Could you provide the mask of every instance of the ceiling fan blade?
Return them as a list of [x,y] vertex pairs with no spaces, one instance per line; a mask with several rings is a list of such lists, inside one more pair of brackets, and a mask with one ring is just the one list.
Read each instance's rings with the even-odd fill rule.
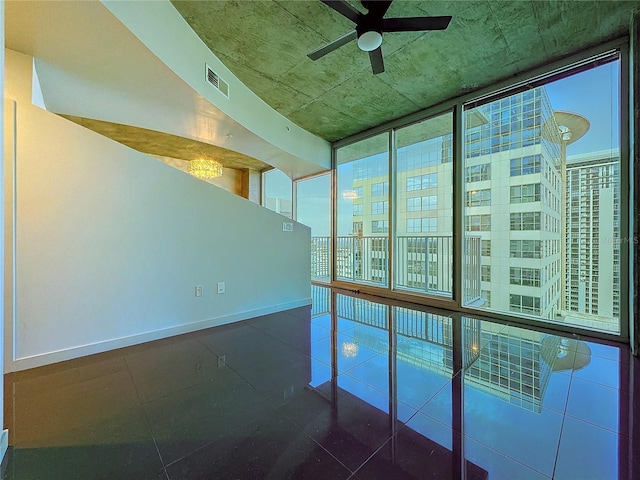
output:
[[357,32],[354,30],[319,48],[308,54],[308,57],[312,60],[316,60],[357,38]]
[[363,14],[346,1],[342,0],[321,0],[324,4],[328,6],[345,17],[355,23],[359,23],[358,22],[362,15]]
[[384,72],[384,64],[383,60],[381,47],[374,50],[369,52],[369,55],[372,68],[373,74],[378,74]]
[[381,18],[385,15],[391,4],[393,0],[387,0],[383,1],[379,0],[362,0],[362,6],[366,9],[371,13]]
[[383,19],[383,32],[395,32],[418,31],[439,30],[443,30],[447,28],[452,18],[451,16],[438,16],[434,17],[418,17],[396,18]]

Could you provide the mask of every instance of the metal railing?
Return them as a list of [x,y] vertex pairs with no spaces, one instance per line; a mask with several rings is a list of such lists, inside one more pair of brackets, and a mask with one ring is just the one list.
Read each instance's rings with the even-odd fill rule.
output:
[[[400,236],[396,238],[397,264],[395,280],[397,288],[434,294],[451,294],[453,283],[453,238],[449,236]],[[389,240],[387,236],[342,236],[336,238],[336,279],[386,285],[389,279],[388,271],[389,259]],[[481,240],[480,236],[466,236],[465,241],[464,264],[464,303],[468,304],[480,299],[481,274],[480,270]],[[331,246],[330,237],[311,237],[311,275],[314,280],[330,280]]]
[[369,237],[357,236],[337,237],[336,256],[336,278],[342,280],[359,281],[385,285],[388,281],[388,237],[384,236]]
[[396,285],[401,288],[441,294],[451,294],[453,278],[452,272],[453,268],[453,240],[451,236],[399,236],[397,240],[398,261],[397,266]]
[[315,280],[330,280],[331,243],[330,237],[311,237],[311,277]]

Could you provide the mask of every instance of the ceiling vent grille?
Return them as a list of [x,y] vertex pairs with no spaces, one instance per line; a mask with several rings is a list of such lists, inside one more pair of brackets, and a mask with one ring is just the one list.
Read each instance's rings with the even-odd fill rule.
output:
[[223,80],[206,64],[206,81],[211,85],[218,90],[227,97],[229,97],[229,85]]

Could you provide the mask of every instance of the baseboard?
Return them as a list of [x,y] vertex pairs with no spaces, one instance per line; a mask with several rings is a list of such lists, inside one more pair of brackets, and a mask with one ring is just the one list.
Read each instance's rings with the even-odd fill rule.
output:
[[103,341],[40,354],[27,357],[17,358],[5,364],[5,372],[13,372],[37,367],[94,354],[183,334],[236,322],[260,316],[310,305],[313,299],[309,298],[303,299],[241,312],[237,312],[229,315],[174,326],[161,329]]

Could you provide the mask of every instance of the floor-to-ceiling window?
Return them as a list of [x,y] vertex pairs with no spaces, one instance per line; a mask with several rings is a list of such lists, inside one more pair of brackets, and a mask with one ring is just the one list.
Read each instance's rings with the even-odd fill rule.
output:
[[340,280],[352,281],[387,286],[389,281],[388,269],[389,259],[390,200],[389,191],[389,132],[360,141],[338,150],[336,155],[337,165],[337,207],[336,211],[337,225],[337,232],[335,258],[335,277]]
[[439,295],[451,297],[453,276],[452,196],[453,190],[453,147],[452,143],[453,115],[449,112],[397,130],[396,135],[396,157],[395,196],[396,200],[395,243],[395,289]]
[[390,296],[422,297],[422,302],[463,311],[480,311],[486,314],[529,322],[550,322],[567,327],[624,335],[628,289],[628,250],[632,240],[628,234],[628,148],[624,126],[626,86],[622,43],[612,43],[588,54],[575,63],[560,62],[493,92],[489,89],[452,101],[449,110],[444,106],[393,123],[375,136],[341,140],[336,146],[336,232],[333,280],[355,282]]
[[465,231],[479,234],[482,243],[480,299],[471,303],[482,309],[543,318],[551,321],[618,333],[620,313],[620,187],[619,77],[620,63],[614,55],[603,65],[550,81],[511,95],[491,99],[468,110],[464,141],[464,208]]
[[330,234],[331,230],[331,173],[326,173],[295,181],[295,220],[311,227],[311,280],[330,282],[331,250]]
[[276,212],[288,218],[292,218],[292,204],[292,180],[283,172],[277,169],[272,169],[262,174],[262,205],[267,208]]

